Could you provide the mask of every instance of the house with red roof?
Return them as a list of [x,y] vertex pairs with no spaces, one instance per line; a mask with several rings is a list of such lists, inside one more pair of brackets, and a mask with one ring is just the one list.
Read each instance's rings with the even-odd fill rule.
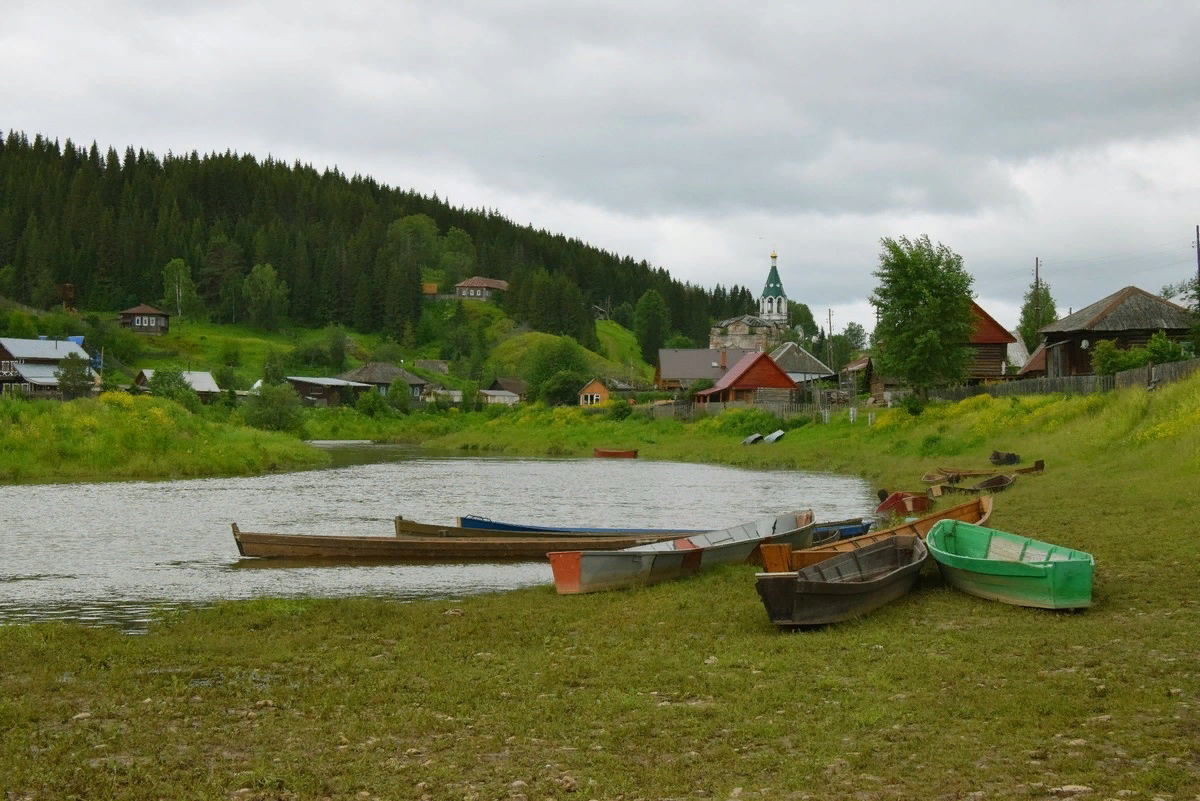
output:
[[720,378],[712,388],[698,392],[694,396],[697,403],[720,402],[755,402],[757,391],[761,389],[794,390],[796,385],[786,372],[774,362],[766,352],[750,352],[744,356]]
[[1017,341],[1016,337],[1001,325],[976,303],[972,301],[972,312],[975,319],[975,324],[969,345],[973,352],[972,360],[968,370],[967,383],[980,383],[984,381],[1016,377],[1006,370],[1008,358],[1008,346]]
[[169,319],[170,315],[166,312],[145,304],[142,304],[120,312],[119,324],[135,332],[158,335],[165,334],[169,332]]

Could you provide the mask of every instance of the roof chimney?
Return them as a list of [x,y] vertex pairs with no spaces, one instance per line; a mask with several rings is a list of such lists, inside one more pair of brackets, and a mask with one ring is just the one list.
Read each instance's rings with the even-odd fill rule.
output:
[[725,349],[721,349],[720,354],[720,366],[722,370],[726,369],[727,365],[727,352]]

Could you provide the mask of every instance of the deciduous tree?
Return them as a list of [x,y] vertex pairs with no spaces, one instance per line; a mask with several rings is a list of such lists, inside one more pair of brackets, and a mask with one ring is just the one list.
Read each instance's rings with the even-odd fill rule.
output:
[[964,270],[962,257],[943,244],[932,245],[926,234],[914,240],[883,238],[878,268],[873,274],[881,281],[869,299],[879,314],[875,334],[876,362],[880,373],[898,378],[922,393],[932,387],[965,380],[971,354],[968,343],[975,324],[972,309],[972,276]]
[[276,330],[287,309],[288,288],[286,283],[278,279],[276,272],[270,264],[256,264],[243,282],[243,292],[246,302],[246,309],[251,325],[269,330]]
[[1025,293],[1018,326],[1018,334],[1026,348],[1031,352],[1037,347],[1041,338],[1037,330],[1058,319],[1056,307],[1048,283],[1039,279],[1032,283]]
[[669,310],[661,294],[655,290],[651,289],[643,293],[636,306],[634,316],[634,331],[639,343],[644,360],[652,365],[657,363],[658,351],[662,347],[670,327],[670,317]]

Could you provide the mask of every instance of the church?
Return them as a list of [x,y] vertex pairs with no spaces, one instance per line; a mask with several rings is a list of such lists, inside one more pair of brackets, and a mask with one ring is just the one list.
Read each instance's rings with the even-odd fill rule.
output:
[[780,343],[789,323],[787,298],[780,279],[777,267],[777,253],[772,250],[770,270],[761,296],[758,302],[758,315],[743,315],[718,322],[710,330],[709,349],[739,348],[758,351],[767,351]]

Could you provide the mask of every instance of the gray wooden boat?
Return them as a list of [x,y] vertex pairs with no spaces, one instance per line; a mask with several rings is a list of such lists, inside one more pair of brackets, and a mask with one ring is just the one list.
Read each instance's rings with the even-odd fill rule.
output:
[[785,430],[779,429],[764,437],[762,442],[771,443],[776,442],[784,436]]
[[726,529],[650,544],[616,550],[574,550],[549,553],[556,589],[561,594],[577,594],[640,585],[647,585],[687,576],[706,568],[721,564],[760,563],[759,546],[764,543],[788,544],[798,549],[811,546],[814,525],[812,510],[804,510],[777,515]]
[[930,554],[920,537],[912,534],[898,534],[825,560],[796,572],[786,573],[759,573],[756,577],[756,588],[771,622],[780,627],[797,627],[830,624],[867,614],[909,592],[917,582],[921,568]]
[[753,433],[744,439],[741,444],[744,445],[748,445],[757,443],[763,440],[763,435],[760,433]]

